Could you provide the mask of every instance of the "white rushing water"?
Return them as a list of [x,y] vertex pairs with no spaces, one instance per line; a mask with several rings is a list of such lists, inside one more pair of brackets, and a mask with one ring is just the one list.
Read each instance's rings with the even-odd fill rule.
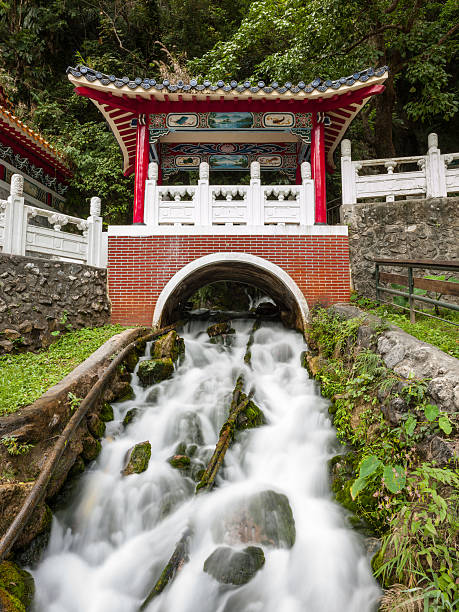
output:
[[[49,546],[33,574],[36,582],[35,612],[137,612],[164,568],[187,526],[193,527],[189,562],[185,564],[171,585],[146,608],[151,612],[373,612],[380,593],[373,579],[359,536],[347,526],[344,510],[332,501],[327,474],[327,460],[336,452],[336,440],[327,412],[328,403],[320,397],[317,387],[300,364],[300,353],[305,348],[302,336],[275,323],[266,323],[255,333],[251,369],[244,365],[243,359],[251,323],[242,320],[233,324],[237,331],[231,348],[210,344],[204,323],[193,323],[185,334],[186,357],[171,379],[145,389],[138,385],[135,373],[132,379],[136,399],[114,405],[115,421],[108,424],[101,454],[82,477],[66,510],[54,517]],[[264,548],[266,563],[249,583],[241,587],[222,585],[202,570],[205,559],[218,547],[211,524],[223,514],[232,500],[266,489],[287,495],[296,524],[296,542],[291,549]],[[242,371],[246,379],[245,390],[255,389],[254,400],[262,409],[269,424],[243,433],[229,451],[213,492],[194,496],[194,484],[166,462],[180,442],[199,442],[196,423],[200,424],[204,446],[197,453],[205,461],[210,457],[227,414],[235,381]],[[123,477],[120,473],[128,448],[149,439],[153,452],[146,472]],[[138,415],[125,430],[121,422],[128,409],[139,407]]]

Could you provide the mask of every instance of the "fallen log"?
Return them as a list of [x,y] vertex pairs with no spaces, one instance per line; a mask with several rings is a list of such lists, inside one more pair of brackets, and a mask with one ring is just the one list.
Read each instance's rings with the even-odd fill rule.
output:
[[161,594],[171,580],[173,580],[177,572],[182,568],[185,563],[189,561],[189,552],[190,542],[192,535],[192,531],[189,527],[184,533],[178,543],[172,555],[152,590],[140,607],[140,612],[146,609],[146,608],[154,598]]

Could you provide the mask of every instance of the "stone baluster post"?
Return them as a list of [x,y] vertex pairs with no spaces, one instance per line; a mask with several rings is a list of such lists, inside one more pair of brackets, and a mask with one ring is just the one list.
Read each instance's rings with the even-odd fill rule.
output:
[[[394,170],[397,165],[397,162],[389,159],[390,160],[385,161],[384,165],[387,170],[388,175],[393,175]],[[395,200],[395,194],[393,193],[388,193],[385,198],[386,202],[394,202]]]
[[300,225],[305,225],[310,226],[315,224],[315,197],[314,182],[311,177],[311,166],[309,162],[303,162],[301,165],[301,175],[302,183],[300,193]]
[[87,219],[88,228],[87,233],[88,248],[87,253],[87,264],[96,267],[103,267],[104,256],[102,246],[102,217],[100,216],[101,210],[101,199],[98,197],[92,197],[90,201],[90,215]]
[[198,186],[196,194],[195,209],[195,225],[208,226],[212,225],[212,215],[209,184],[209,164],[206,162],[201,162],[199,166],[199,175]]
[[356,204],[356,187],[355,183],[356,175],[355,169],[352,162],[351,154],[352,150],[351,141],[345,138],[341,143],[341,160],[342,194],[342,204]]
[[250,168],[251,176],[250,180],[249,195],[247,204],[248,208],[248,225],[259,226],[264,226],[264,203],[262,199],[260,163],[256,161],[252,161]]
[[144,221],[147,226],[152,226],[157,227],[159,224],[159,208],[158,183],[158,179],[159,171],[157,162],[149,162],[148,169],[148,179],[146,183],[144,207]]
[[426,198],[439,197],[447,197],[445,165],[443,157],[438,147],[438,136],[434,133],[430,133],[428,136],[428,150],[426,158]]
[[23,190],[23,176],[19,174],[13,174],[11,180],[10,195],[8,198],[5,210],[5,223],[3,247],[3,252],[18,255],[25,255],[26,245],[27,217],[24,203]]

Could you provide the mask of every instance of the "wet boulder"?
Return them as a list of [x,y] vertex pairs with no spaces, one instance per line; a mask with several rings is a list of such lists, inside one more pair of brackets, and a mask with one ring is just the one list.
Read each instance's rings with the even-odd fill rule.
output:
[[147,469],[151,455],[151,445],[149,441],[145,441],[137,444],[128,451],[125,466],[122,471],[122,474],[126,476],[135,473],[142,473]]
[[139,408],[133,408],[129,410],[128,410],[123,419],[122,423],[124,427],[127,427],[137,416],[139,412]]
[[192,411],[188,411],[180,415],[177,424],[177,437],[187,444],[195,444],[201,447],[204,443],[204,440],[201,425],[201,421],[199,415]]
[[279,309],[276,304],[266,301],[267,302],[262,302],[257,306],[255,311],[257,315],[261,316],[270,317],[279,316]]
[[243,543],[253,543],[276,548],[290,548],[294,545],[296,537],[295,520],[288,499],[285,495],[271,490],[266,490],[240,499],[231,504],[223,517],[218,517],[211,528],[216,541],[232,544]]
[[155,341],[152,346],[151,351],[151,356],[155,359],[170,358],[174,363],[185,353],[185,346],[183,338],[179,337],[176,331],[172,330]]
[[216,580],[223,584],[230,584],[238,586],[248,583],[263,566],[265,562],[265,558],[263,550],[258,547],[250,546],[240,551],[229,547],[219,547],[206,559],[203,569]]
[[168,461],[171,466],[172,467],[176,469],[185,469],[189,468],[191,462],[190,458],[186,455],[182,454],[183,455],[175,455],[169,458]]
[[113,407],[107,402],[105,402],[100,410],[99,415],[100,419],[105,422],[109,422],[114,420],[114,414]]
[[28,572],[22,569],[14,563],[10,561],[4,561],[0,563],[0,609],[6,612],[22,612],[30,609],[35,591],[34,581],[32,575]]
[[235,330],[231,327],[231,323],[228,321],[217,323],[212,325],[207,328],[207,333],[211,339],[216,337],[229,334],[234,334]]
[[138,369],[138,376],[143,385],[147,385],[157,383],[171,377],[174,371],[174,366],[171,357],[165,357],[167,358],[152,359],[141,362]]

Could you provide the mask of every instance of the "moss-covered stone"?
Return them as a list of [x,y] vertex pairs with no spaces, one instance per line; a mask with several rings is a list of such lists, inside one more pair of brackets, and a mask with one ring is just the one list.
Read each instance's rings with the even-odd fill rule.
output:
[[78,456],[68,474],[68,479],[72,479],[78,476],[85,471],[85,464],[83,458],[80,456]]
[[10,561],[4,561],[0,563],[0,601],[3,606],[0,609],[6,612],[24,612],[29,610],[31,606],[35,589],[33,577],[30,573],[22,569],[14,563]]
[[186,442],[181,441],[176,447],[174,455],[184,455],[189,454],[186,452],[187,446]]
[[142,340],[137,341],[135,345],[138,355],[140,356],[144,355],[146,347],[147,341],[144,339],[140,339]]
[[102,421],[107,422],[113,421],[114,417],[114,413],[113,408],[108,402],[105,402],[99,412],[99,416]]
[[135,446],[128,451],[126,463],[124,468],[121,473],[126,476],[135,473],[142,473],[147,469],[151,455],[151,445],[149,441],[145,441],[135,445]]
[[209,574],[217,581],[224,584],[230,584],[239,586],[248,583],[263,566],[265,562],[264,552],[261,548],[252,546],[246,548],[241,551],[226,547],[218,547],[206,560],[203,568],[205,572]]
[[139,360],[139,356],[136,350],[132,350],[128,355],[125,360],[124,363],[126,367],[126,368],[129,372],[133,372]]
[[87,416],[87,425],[90,432],[95,438],[100,439],[104,436],[106,427],[105,422],[101,420],[97,414],[93,413]]
[[133,399],[135,395],[131,385],[128,381],[121,381],[118,383],[118,387],[115,399],[119,402],[127,401]]
[[183,339],[179,337],[176,331],[173,330],[157,339],[152,346],[151,351],[151,356],[155,359],[170,358],[174,363],[185,353],[185,344]]
[[228,334],[234,334],[235,330],[231,327],[231,323],[228,321],[217,323],[212,325],[207,328],[207,333],[211,339],[215,337]]
[[152,359],[141,362],[138,369],[138,375],[143,385],[147,385],[157,383],[171,377],[174,371],[174,366],[171,358],[162,358],[160,359]]
[[85,462],[90,462],[97,458],[97,457],[101,451],[102,446],[100,441],[94,438],[89,432],[82,440],[83,449],[81,455]]
[[171,466],[176,469],[184,469],[189,468],[191,461],[189,457],[185,455],[173,455],[175,456],[169,458],[168,461]]
[[122,423],[124,427],[126,427],[137,417],[139,410],[138,408],[133,408],[129,410],[128,410],[124,418]]
[[217,517],[212,526],[212,532],[217,542],[242,543],[254,543],[277,548],[290,548],[294,545],[296,537],[295,522],[288,498],[284,495],[271,490],[267,490],[236,500],[229,505],[224,516]]

